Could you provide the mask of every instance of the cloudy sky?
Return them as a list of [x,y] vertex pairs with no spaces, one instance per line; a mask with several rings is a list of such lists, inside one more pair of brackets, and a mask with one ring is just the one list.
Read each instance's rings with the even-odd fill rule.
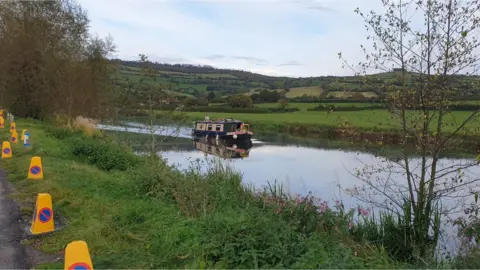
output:
[[268,75],[305,76],[343,75],[352,74],[351,70],[343,69],[336,53],[341,52],[349,61],[356,62],[364,58],[360,45],[367,44],[365,27],[362,18],[353,12],[356,7],[360,7],[362,11],[377,10],[382,7],[379,0],[186,0],[78,0],[82,7],[88,11],[91,22],[91,31],[101,36],[112,35],[117,46],[117,57],[136,61],[139,53],[147,54],[150,60],[167,63],[180,63],[205,64],[217,67],[241,69]]

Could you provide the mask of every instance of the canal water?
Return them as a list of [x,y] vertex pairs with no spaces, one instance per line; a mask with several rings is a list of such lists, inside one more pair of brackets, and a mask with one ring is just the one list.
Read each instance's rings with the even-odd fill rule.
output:
[[[297,194],[304,195],[309,193],[333,205],[336,200],[342,201],[346,209],[355,208],[361,205],[365,208],[370,207],[370,211],[376,212],[378,205],[392,205],[391,201],[397,199],[400,192],[405,192],[406,181],[401,169],[398,164],[398,158],[382,148],[371,151],[360,150],[350,145],[327,140],[291,139],[273,136],[255,136],[250,145],[220,141],[192,141],[189,127],[182,128],[177,132],[173,132],[173,128],[158,127],[155,133],[159,135],[175,135],[178,139],[174,143],[170,142],[160,149],[159,154],[167,159],[168,163],[185,169],[197,162],[209,163],[216,162],[229,166],[242,174],[244,183],[259,188],[275,183],[283,186],[283,190],[293,195]],[[448,218],[453,219],[463,214],[464,204],[471,202],[473,198],[472,191],[478,190],[480,186],[473,180],[480,179],[480,166],[477,165],[461,171],[465,185],[457,189],[441,202],[450,214]],[[452,168],[454,174],[446,174],[442,179],[442,186],[437,187],[439,191],[446,191],[456,181],[453,177],[458,173],[457,168],[464,167],[474,159],[444,158],[440,164],[439,170],[446,169],[441,173],[446,173],[448,168]],[[123,127],[103,125],[99,128],[106,130],[147,134],[151,132],[135,123],[123,123]],[[376,173],[367,178],[375,184],[377,190],[363,189],[364,184],[357,174],[357,169],[361,170],[370,166]],[[350,195],[359,193],[368,194],[370,203]],[[444,245],[450,246],[456,244],[447,238],[442,241]],[[418,160],[412,159],[410,166],[414,167],[419,164]],[[450,228],[447,234],[454,238],[456,232]],[[379,192],[386,193],[380,197]]]

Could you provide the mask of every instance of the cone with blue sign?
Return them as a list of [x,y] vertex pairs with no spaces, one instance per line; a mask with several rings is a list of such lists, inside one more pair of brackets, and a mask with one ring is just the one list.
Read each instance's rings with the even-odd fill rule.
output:
[[39,180],[43,179],[43,168],[41,158],[37,156],[35,156],[31,158],[31,160],[28,173],[28,179]]
[[54,215],[52,205],[52,200],[50,194],[46,193],[39,193],[37,196],[35,208],[33,213],[32,222],[29,233],[33,235],[43,234],[55,231],[54,219]]
[[93,270],[93,266],[87,244],[85,241],[73,241],[66,246],[65,252],[64,269],[67,270],[74,269],[78,269]]
[[18,135],[17,131],[13,130],[15,131],[11,132],[11,142],[17,144],[18,142]]
[[2,153],[1,158],[4,159],[8,158],[12,158],[13,152],[10,143],[11,142],[5,141],[2,144]]

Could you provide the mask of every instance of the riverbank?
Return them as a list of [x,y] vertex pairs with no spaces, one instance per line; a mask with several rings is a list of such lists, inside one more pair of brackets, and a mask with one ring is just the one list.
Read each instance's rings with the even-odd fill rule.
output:
[[[399,266],[377,247],[360,237],[362,228],[350,223],[352,214],[333,208],[315,206],[312,198],[287,199],[273,188],[268,192],[254,192],[241,184],[241,177],[225,168],[212,166],[207,174],[201,174],[194,169],[181,172],[158,159],[154,161],[136,156],[130,151],[102,136],[90,137],[35,121],[17,120],[18,129],[27,128],[31,133],[34,149],[27,154],[21,145],[13,145],[14,159],[2,161],[2,166],[9,172],[9,179],[17,188],[21,195],[17,199],[32,206],[37,192],[47,192],[52,195],[54,207],[69,223],[64,230],[27,242],[46,253],[61,253],[68,242],[81,239],[88,243],[96,268],[253,268],[259,267],[276,268],[288,267],[305,268],[390,268]],[[39,181],[26,180],[26,169],[33,154],[42,157],[46,179]],[[62,268],[61,262],[43,266],[49,268]],[[4,140],[8,138],[8,130],[4,129],[1,133]]]
[[[371,143],[383,145],[396,145],[402,142],[402,134],[399,132],[400,126],[398,119],[392,117],[392,114],[388,110],[378,109],[379,110],[355,111],[321,112],[313,111],[301,111],[286,113],[255,114],[251,113],[216,113],[194,112],[185,112],[186,117],[192,121],[202,119],[207,113],[211,119],[224,118],[228,117],[242,120],[249,123],[254,132],[269,133],[281,133],[312,138],[343,139],[347,139],[352,142]],[[457,142],[453,148],[459,148],[476,153],[476,149],[480,149],[480,134],[478,134],[478,126],[480,126],[480,118],[478,117],[464,127],[464,132],[456,136]],[[460,123],[468,117],[472,113],[464,111],[456,111],[451,115],[445,117],[444,124],[444,133],[449,134],[453,132],[457,129],[456,123]]]
[[[177,124],[190,126],[193,121],[203,119],[206,114],[212,119],[223,118],[234,118],[249,123],[252,131],[257,134],[286,134],[306,138],[336,140],[344,140],[352,143],[385,146],[385,145],[396,146],[403,142],[403,136],[400,130],[400,122],[387,110],[376,110],[323,112],[315,111],[302,111],[282,113],[242,113],[178,112],[174,115],[180,119]],[[449,148],[442,152],[464,152],[470,155],[477,155],[480,148],[480,134],[477,129],[480,124],[480,117],[476,117],[461,129],[453,139]],[[464,111],[456,111],[444,118],[444,137],[456,131],[458,124],[469,117],[470,112]],[[141,122],[148,116],[146,111],[137,110],[128,112],[123,118],[128,121]],[[165,124],[160,120],[171,117],[171,112],[157,111],[157,124]],[[408,141],[413,147],[416,141],[412,135]],[[171,119],[166,123],[172,125]]]

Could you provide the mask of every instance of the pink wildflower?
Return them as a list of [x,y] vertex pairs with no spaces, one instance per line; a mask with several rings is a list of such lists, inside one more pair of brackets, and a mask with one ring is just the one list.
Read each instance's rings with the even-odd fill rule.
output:
[[339,200],[336,200],[335,202],[338,207],[340,204]]
[[348,224],[348,229],[352,229],[353,225],[352,221],[351,223],[350,221]]
[[324,202],[320,203],[318,211],[320,213],[322,213],[328,210],[329,209],[328,204],[328,202],[326,201],[322,201]]
[[360,214],[361,214],[365,217],[369,215],[369,211],[361,208],[359,210]]

